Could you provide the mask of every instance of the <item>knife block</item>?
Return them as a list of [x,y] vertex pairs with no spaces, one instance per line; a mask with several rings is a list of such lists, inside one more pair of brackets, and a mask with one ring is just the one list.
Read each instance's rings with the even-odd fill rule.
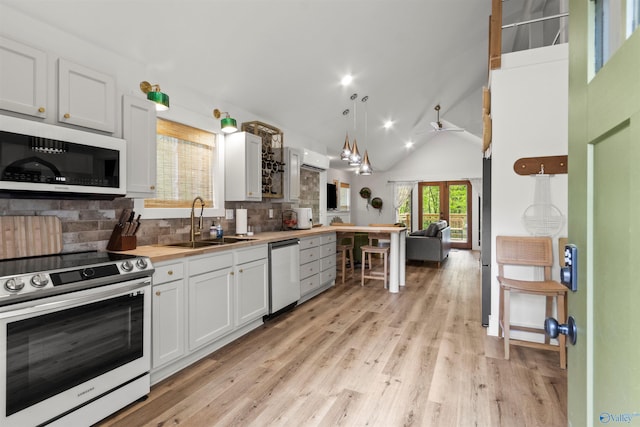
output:
[[137,246],[137,236],[123,236],[122,234],[123,230],[121,226],[116,225],[111,235],[106,248],[107,250],[116,251],[122,251],[135,249]]

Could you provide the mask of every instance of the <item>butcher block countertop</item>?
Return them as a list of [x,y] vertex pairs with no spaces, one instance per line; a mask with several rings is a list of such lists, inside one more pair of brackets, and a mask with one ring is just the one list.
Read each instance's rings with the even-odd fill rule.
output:
[[295,238],[302,238],[326,233],[344,231],[369,232],[398,232],[405,229],[397,227],[342,226],[321,226],[306,230],[279,231],[258,233],[246,238],[245,242],[232,243],[223,245],[215,245],[197,249],[175,247],[162,245],[156,245],[140,246],[135,249],[126,251],[118,251],[118,253],[129,254],[140,256],[146,256],[150,258],[152,262],[158,262],[192,256],[226,251],[232,249],[236,249],[258,245]]

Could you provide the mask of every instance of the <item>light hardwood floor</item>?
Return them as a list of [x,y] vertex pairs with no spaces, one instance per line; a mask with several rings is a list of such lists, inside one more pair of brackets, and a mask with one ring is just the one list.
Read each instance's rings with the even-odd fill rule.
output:
[[98,425],[105,426],[425,426],[566,426],[566,371],[559,369],[558,353],[512,346],[511,361],[503,360],[502,340],[486,336],[486,329],[481,326],[479,301],[480,271],[477,252],[453,251],[440,269],[430,264],[408,264],[407,285],[397,294],[389,294],[379,281],[369,281],[362,289],[357,278],[341,284],[245,336],[152,388],[148,400],[131,405]]

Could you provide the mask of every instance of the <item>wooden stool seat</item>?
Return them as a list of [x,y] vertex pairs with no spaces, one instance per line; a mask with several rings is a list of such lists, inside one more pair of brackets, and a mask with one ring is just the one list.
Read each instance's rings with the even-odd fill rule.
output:
[[[364,286],[364,280],[366,279],[383,280],[384,288],[387,288],[388,264],[388,256],[390,249],[389,247],[384,247],[368,245],[361,246],[362,253],[361,276],[361,286]],[[378,254],[382,255],[383,265],[383,273],[374,271],[373,270],[370,260],[370,272],[365,275],[366,269],[365,260],[368,254],[371,261],[371,254]]]
[[[550,237],[496,236],[496,258],[499,269],[498,281],[500,285],[499,327],[499,335],[503,335],[505,359],[509,359],[510,344],[555,351],[560,354],[560,365],[561,369],[566,369],[566,338],[563,334],[558,336],[558,345],[551,344],[547,334],[544,343],[513,339],[510,335],[512,330],[540,333],[544,334],[544,328],[535,328],[512,325],[510,321],[510,302],[512,293],[520,293],[544,296],[546,300],[545,311],[545,317],[552,317],[553,302],[556,298],[557,317],[558,323],[566,323],[567,311],[567,304],[566,297],[568,289],[560,283],[551,279],[551,268],[553,264],[552,241]],[[519,266],[542,267],[544,271],[544,278],[540,280],[524,280],[505,277],[505,266]]]
[[355,264],[353,255],[355,239],[355,232],[337,232],[337,240],[336,251],[340,259],[341,269],[342,283],[344,283],[347,271],[347,259],[348,257],[352,278],[355,270],[354,264]]

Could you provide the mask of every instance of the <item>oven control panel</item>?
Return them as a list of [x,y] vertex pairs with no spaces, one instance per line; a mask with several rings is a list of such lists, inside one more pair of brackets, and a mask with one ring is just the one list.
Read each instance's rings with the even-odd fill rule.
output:
[[38,298],[42,296],[36,292],[49,294],[48,290],[57,289],[56,293],[64,293],[63,287],[67,286],[69,291],[121,282],[142,275],[152,275],[153,267],[149,259],[145,257],[135,257],[135,258],[94,265],[88,265],[63,269],[22,274],[0,277],[0,305],[10,304],[20,295],[19,301],[31,298]]

